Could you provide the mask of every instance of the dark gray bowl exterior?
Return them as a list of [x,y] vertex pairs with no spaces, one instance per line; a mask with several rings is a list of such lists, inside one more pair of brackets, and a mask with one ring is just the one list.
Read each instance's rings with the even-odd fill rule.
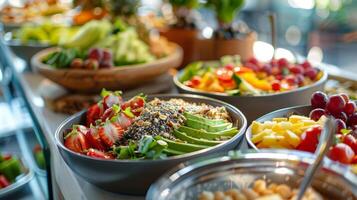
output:
[[21,44],[15,41],[6,41],[8,42],[6,44],[10,47],[14,54],[22,59],[28,64],[30,64],[31,58],[38,52],[42,50],[50,47],[49,45],[41,44],[31,44],[25,45],[27,44]]
[[[308,105],[304,105],[302,106],[298,106],[287,108],[282,109],[272,112],[261,117],[255,120],[255,121],[260,122],[268,121],[278,117],[287,117],[293,114],[308,116],[310,112],[312,109],[312,107]],[[251,125],[250,125],[247,130],[245,136],[248,143],[248,146],[257,150],[259,150],[251,140],[252,133],[251,132]]]
[[84,155],[79,154],[67,149],[63,144],[63,134],[65,130],[71,128],[73,124],[80,124],[85,118],[85,111],[76,114],[63,122],[57,130],[56,133],[56,143],[63,158],[69,167],[78,175],[90,183],[109,191],[118,193],[138,195],[143,195],[154,181],[167,171],[177,165],[188,160],[205,156],[215,153],[220,153],[229,151],[237,147],[243,137],[247,123],[247,122],[243,114],[237,109],[231,105],[212,99],[205,97],[193,95],[150,95],[149,100],[155,97],[162,99],[179,98],[183,99],[189,102],[205,103],[215,106],[224,106],[230,114],[234,122],[240,129],[239,133],[227,142],[210,148],[180,156],[171,157],[163,160],[143,160],[139,161],[131,160],[105,160],[92,158]]
[[295,90],[281,93],[277,94],[266,95],[260,96],[229,96],[224,94],[203,92],[195,89],[190,88],[182,84],[178,79],[183,71],[180,71],[174,78],[175,87],[176,86],[180,93],[186,93],[202,95],[221,100],[233,105],[240,109],[245,115],[247,119],[248,123],[263,115],[278,109],[300,105],[304,105],[309,103],[311,95],[316,91],[323,91],[328,76],[326,70],[320,80],[311,85],[302,87]]

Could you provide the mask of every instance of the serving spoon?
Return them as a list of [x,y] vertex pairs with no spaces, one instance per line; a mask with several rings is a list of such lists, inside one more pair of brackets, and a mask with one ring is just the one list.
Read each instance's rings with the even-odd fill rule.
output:
[[336,123],[334,118],[332,117],[328,117],[324,123],[324,127],[320,136],[319,140],[319,144],[315,152],[315,160],[307,169],[301,184],[299,188],[299,191],[296,200],[302,200],[304,194],[307,189],[310,185],[312,181],[315,174],[321,166],[324,157],[327,152],[328,152],[329,148],[333,143],[334,139],[334,137],[333,137],[336,132]]

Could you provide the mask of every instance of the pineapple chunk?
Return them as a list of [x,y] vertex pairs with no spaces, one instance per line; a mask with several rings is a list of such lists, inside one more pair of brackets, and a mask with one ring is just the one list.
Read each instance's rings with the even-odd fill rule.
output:
[[273,120],[271,121],[278,122],[282,122],[285,121],[283,122],[288,121],[288,118],[273,118]]
[[251,131],[253,135],[260,133],[262,131],[263,131],[264,128],[262,123],[255,121],[254,122],[253,120],[252,125]]
[[300,137],[293,132],[289,130],[288,129],[285,133],[285,137],[287,138],[287,142],[295,148],[296,147],[300,144],[301,140]]

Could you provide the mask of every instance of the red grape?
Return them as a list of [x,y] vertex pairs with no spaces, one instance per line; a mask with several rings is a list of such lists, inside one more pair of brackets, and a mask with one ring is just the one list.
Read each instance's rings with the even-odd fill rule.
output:
[[297,84],[297,80],[295,76],[293,75],[288,75],[285,79],[289,85],[296,85]]
[[356,104],[354,102],[350,101],[351,102],[346,103],[344,110],[344,111],[348,116],[353,114],[356,110]]
[[340,134],[342,129],[346,129],[346,125],[345,122],[340,119],[336,119],[336,130],[337,128],[336,133]]
[[348,118],[346,114],[343,112],[339,112],[341,113],[335,113],[331,114],[337,119],[340,119],[345,122],[347,122]]
[[325,114],[325,110],[320,108],[317,108],[313,110],[309,113],[311,114],[309,115],[312,120],[317,121]]
[[289,65],[289,61],[288,63],[287,59],[283,58],[281,58],[276,62],[278,62],[278,66],[281,68],[290,66]]
[[235,67],[234,66],[233,64],[228,64],[223,67],[227,70],[233,71]]
[[280,82],[278,81],[274,81],[271,86],[273,87],[271,88],[275,91],[280,91],[281,87]]
[[290,68],[290,72],[294,74],[301,74],[305,71],[304,70],[301,66],[297,65],[294,66]]
[[325,93],[318,91],[314,93],[311,98],[311,104],[313,108],[323,108],[323,110],[326,106],[328,99],[327,95]]
[[110,61],[111,63],[112,59],[112,54],[110,50],[104,49],[103,52],[102,59],[103,63],[105,61]]
[[331,112],[332,113],[338,113],[342,111],[343,111],[344,108],[346,104],[345,100],[339,95],[331,95],[326,105],[327,110]]
[[102,68],[109,68],[113,67],[113,65],[112,61],[104,61],[100,63],[99,67]]
[[301,74],[297,74],[296,77],[297,82],[299,86],[303,86],[304,82],[304,76]]
[[84,67],[87,69],[98,69],[99,65],[98,61],[94,59],[86,59],[84,62]]
[[280,74],[279,74],[275,76],[275,79],[280,81],[283,80],[284,77]]
[[357,113],[355,113],[351,115],[348,120],[348,124],[350,127],[354,127],[357,126]]
[[345,101],[347,104],[349,101],[349,96],[347,94],[343,93],[339,94]]
[[91,49],[90,49],[88,54],[88,58],[93,59],[99,61],[97,62],[101,61],[103,54],[102,50],[98,48],[93,48]]
[[273,67],[277,67],[278,65],[278,61],[276,59],[272,59],[270,62],[270,65]]
[[257,66],[258,64],[259,66],[259,61],[255,58],[253,57],[249,59],[248,60],[247,62]]
[[312,65],[307,61],[306,61],[300,65],[305,69],[313,68],[312,67]]
[[317,76],[318,73],[316,69],[312,68],[308,69],[304,72],[304,75],[308,77],[312,80],[315,80]]
[[265,64],[259,69],[263,72],[265,72],[270,75],[272,71],[272,69],[270,65],[266,64]]
[[248,63],[245,64],[245,67],[252,69],[254,71],[259,71],[259,67],[256,65],[248,62]]

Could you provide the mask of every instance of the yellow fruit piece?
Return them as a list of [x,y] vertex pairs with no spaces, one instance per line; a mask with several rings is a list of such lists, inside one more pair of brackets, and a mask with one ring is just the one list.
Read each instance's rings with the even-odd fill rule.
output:
[[266,129],[261,132],[255,135],[251,138],[251,141],[255,144],[256,144],[262,141],[265,136],[269,135],[273,135],[273,133],[271,129]]
[[288,118],[273,118],[273,120],[271,121],[278,122],[284,122],[288,121]]
[[293,115],[289,117],[289,122],[293,123],[297,123],[302,121],[303,120],[309,120],[309,118],[304,116],[297,115]]
[[284,136],[278,135],[266,135],[268,136],[264,136],[262,141],[261,144],[270,148],[275,148],[279,146],[281,146],[285,148],[289,148],[290,150],[291,146],[286,142],[286,138]]
[[357,174],[357,164],[353,164],[352,166],[351,164],[351,169],[353,173]]
[[265,121],[263,124],[264,129],[272,129],[272,127],[277,123],[275,122],[269,121]]
[[300,144],[301,140],[300,137],[293,132],[289,130],[288,129],[285,133],[285,137],[287,138],[287,142],[292,146],[295,148],[296,147]]
[[286,122],[285,121],[281,122],[280,123],[281,128],[282,128],[286,130],[290,130],[292,127],[292,123],[287,121]]
[[304,124],[304,126],[310,126],[318,124],[313,120],[309,119],[305,120],[302,120],[302,121]]
[[263,132],[263,124],[259,122],[255,121],[252,122],[251,132],[253,135],[261,132],[262,130]]

